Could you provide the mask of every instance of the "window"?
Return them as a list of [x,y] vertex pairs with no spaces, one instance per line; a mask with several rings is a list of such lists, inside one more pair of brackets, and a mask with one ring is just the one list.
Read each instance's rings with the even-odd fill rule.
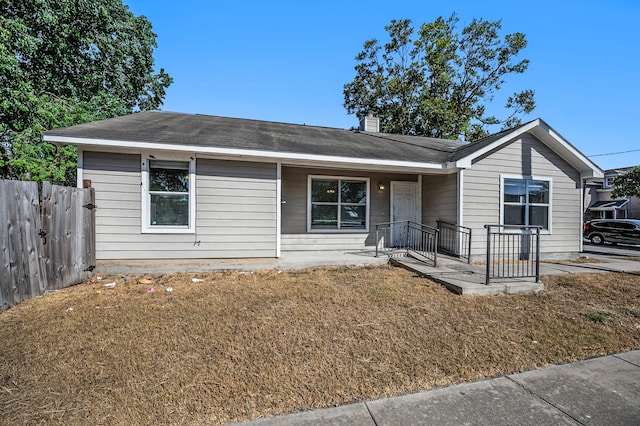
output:
[[616,177],[617,176],[607,176],[605,177],[604,188],[613,188],[614,184],[615,183],[613,183]]
[[193,232],[195,215],[194,184],[193,160],[181,161],[172,161],[149,159],[143,165],[143,232]]
[[508,178],[504,177],[502,184],[502,198],[503,202],[502,211],[502,224],[507,225],[521,225],[540,226],[545,230],[551,230],[551,181],[546,179],[526,178]]
[[369,179],[343,177],[345,178],[309,176],[309,197],[308,230],[347,231],[368,231],[368,203]]

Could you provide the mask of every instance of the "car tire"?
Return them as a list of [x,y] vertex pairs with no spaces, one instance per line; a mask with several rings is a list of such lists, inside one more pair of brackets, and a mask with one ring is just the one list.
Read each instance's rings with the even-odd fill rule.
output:
[[590,236],[590,240],[593,244],[597,244],[599,245],[604,244],[604,239],[602,235],[598,234],[594,234]]

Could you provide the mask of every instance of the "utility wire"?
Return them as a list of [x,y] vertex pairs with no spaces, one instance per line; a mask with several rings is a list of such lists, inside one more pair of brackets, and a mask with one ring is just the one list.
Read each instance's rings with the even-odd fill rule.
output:
[[640,151],[640,149],[635,149],[633,150],[624,151],[618,152],[607,153],[599,154],[589,155],[586,157],[595,157],[606,156],[622,154],[636,152]]

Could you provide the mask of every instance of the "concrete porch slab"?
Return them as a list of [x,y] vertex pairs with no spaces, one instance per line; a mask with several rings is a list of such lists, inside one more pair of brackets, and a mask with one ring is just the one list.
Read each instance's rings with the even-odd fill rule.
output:
[[107,274],[135,274],[156,273],[160,274],[182,272],[189,273],[230,270],[249,271],[272,269],[288,270],[327,266],[362,266],[387,264],[389,260],[386,256],[375,257],[375,249],[365,249],[361,250],[341,251],[308,251],[282,252],[280,258],[212,259],[143,259],[121,260],[101,260],[97,262],[96,273]]

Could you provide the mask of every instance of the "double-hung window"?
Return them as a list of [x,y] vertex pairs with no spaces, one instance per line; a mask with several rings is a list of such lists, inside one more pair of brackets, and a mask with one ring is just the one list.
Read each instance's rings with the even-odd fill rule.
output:
[[143,232],[167,232],[172,233],[193,232],[195,215],[194,182],[194,160],[174,161],[147,159],[143,164]]
[[308,227],[309,231],[368,231],[369,227],[368,220],[369,187],[369,179],[363,178],[339,177],[309,176]]
[[502,182],[502,224],[509,225],[541,226],[543,230],[551,231],[551,179],[525,177],[527,178],[521,178],[503,177]]

